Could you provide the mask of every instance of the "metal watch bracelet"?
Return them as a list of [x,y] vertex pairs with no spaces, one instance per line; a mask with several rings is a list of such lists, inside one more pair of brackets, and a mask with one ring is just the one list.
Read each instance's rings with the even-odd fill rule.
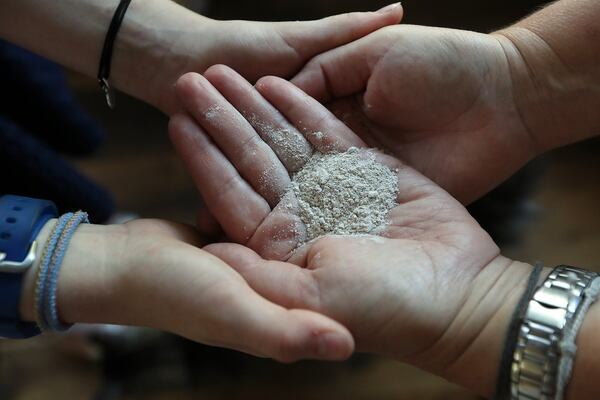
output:
[[561,355],[559,346],[564,334],[564,330],[578,313],[584,297],[584,291],[598,275],[595,273],[567,266],[559,266],[553,270],[541,286],[535,292],[527,307],[519,333],[513,359],[511,373],[511,400],[551,400],[555,398],[559,362]]

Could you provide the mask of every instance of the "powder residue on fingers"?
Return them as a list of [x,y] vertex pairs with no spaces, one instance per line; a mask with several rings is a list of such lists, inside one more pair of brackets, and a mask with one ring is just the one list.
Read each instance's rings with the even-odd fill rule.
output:
[[256,115],[247,116],[248,120],[257,131],[261,137],[273,150],[282,162],[290,172],[298,171],[308,160],[312,154],[312,147],[308,141],[299,133],[284,127],[278,127],[260,120]]
[[386,224],[389,211],[395,206],[398,190],[397,176],[390,168],[377,162],[374,152],[352,148],[345,152],[324,154],[315,153],[304,167],[294,175],[289,189],[295,196],[298,202],[300,219],[306,224],[307,241],[329,234],[346,235],[367,234]]
[[209,121],[213,121],[221,117],[221,113],[223,110],[220,106],[216,105],[213,105],[207,109],[204,113],[205,118]]

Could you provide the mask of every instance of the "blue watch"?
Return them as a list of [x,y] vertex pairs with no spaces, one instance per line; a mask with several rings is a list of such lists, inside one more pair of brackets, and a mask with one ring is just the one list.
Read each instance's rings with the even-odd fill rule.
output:
[[0,197],[0,337],[11,338],[27,338],[41,333],[35,323],[21,321],[19,308],[21,296],[24,273],[33,265],[36,258],[37,243],[35,239],[47,221],[58,216],[57,208],[51,201],[8,195]]

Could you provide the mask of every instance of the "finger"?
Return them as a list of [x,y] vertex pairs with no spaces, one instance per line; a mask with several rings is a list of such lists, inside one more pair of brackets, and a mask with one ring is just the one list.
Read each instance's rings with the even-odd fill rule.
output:
[[244,244],[251,236],[261,222],[271,210],[269,205],[262,196],[258,195],[250,185],[241,177],[233,166],[197,124],[190,117],[183,115],[176,115],[171,118],[169,125],[169,132],[174,145],[185,164],[208,207],[228,236],[233,240]]
[[283,39],[289,45],[305,60],[331,49],[344,45],[367,35],[385,26],[396,24],[400,22],[403,16],[403,10],[399,2],[383,8],[376,12],[359,12],[343,14],[308,22],[291,22],[282,23],[279,31]]
[[281,201],[265,219],[258,228],[247,244],[248,247],[256,251],[263,259],[286,261],[300,244],[305,242],[308,236],[306,226],[300,217],[299,205],[295,196],[292,192],[288,192],[284,196]]
[[231,348],[263,357],[269,357],[286,362],[307,358],[338,360],[347,358],[353,350],[354,344],[352,337],[346,328],[329,318],[312,311],[295,309],[289,310],[262,297],[247,284],[240,275],[217,258],[200,249],[180,246],[171,248],[171,252],[162,252],[156,257],[164,257],[158,265],[175,263],[176,272],[158,269],[155,274],[141,274],[138,284],[155,289],[151,296],[155,295],[158,304],[154,314],[142,316],[144,325],[166,328],[195,340],[208,344]]
[[217,344],[238,349],[259,356],[273,358],[283,362],[291,362],[301,359],[309,358],[318,359],[343,360],[350,356],[354,347],[353,339],[349,331],[340,324],[329,318],[312,311],[297,309],[288,310],[263,298],[247,286],[242,290],[238,289],[235,294],[236,298],[229,307],[223,307],[217,312],[224,317],[224,328],[228,332],[217,339]]
[[243,178],[266,199],[271,206],[276,205],[290,183],[288,172],[276,155],[238,111],[201,75],[194,73],[189,73],[180,78],[176,85],[178,96],[189,112],[233,164]]
[[323,153],[344,151],[351,147],[366,147],[365,143],[344,124],[320,103],[289,82],[277,77],[265,77],[258,81],[255,88],[295,126],[302,132],[316,149]]
[[327,312],[326,305],[322,302],[326,295],[320,291],[320,286],[315,277],[314,271],[283,262],[275,261],[266,261],[249,248],[240,245],[222,243],[206,246],[204,249],[227,263],[242,276],[252,289],[268,300],[287,308],[297,309],[298,308],[311,310],[319,312]]
[[248,121],[265,142],[269,145],[289,172],[295,172],[304,166],[312,154],[312,146],[296,128],[286,120],[284,116],[280,113],[247,81],[240,75],[229,67],[222,65],[217,65],[208,69],[204,74],[208,80]]
[[366,143],[369,148],[385,148],[386,146],[373,134],[373,130],[378,128],[368,116],[364,113],[367,109],[364,104],[363,93],[354,96],[338,98],[327,103],[327,108],[351,130]]
[[226,263],[243,276],[253,289],[268,299],[287,308],[302,308],[316,310],[319,305],[320,294],[319,287],[312,274],[311,270],[288,263],[279,261],[266,261],[249,247],[233,244],[218,243],[205,246],[204,250],[214,255]]
[[380,32],[364,37],[353,42],[326,52],[317,56],[307,63],[303,69],[290,81],[308,94],[323,103],[327,103],[331,100],[363,92],[366,90],[367,83],[379,59],[383,56],[390,45],[389,41],[379,39],[375,40],[374,36],[382,33]]
[[237,294],[240,298],[235,310],[221,310],[229,313],[228,319],[235,319],[229,328],[230,334],[228,338],[220,339],[217,344],[240,350],[257,356],[268,357],[284,362],[291,362],[304,359],[344,360],[352,354],[354,347],[354,341],[349,331],[340,324],[329,318],[312,311],[297,309],[288,310],[256,295],[252,298],[242,292]]

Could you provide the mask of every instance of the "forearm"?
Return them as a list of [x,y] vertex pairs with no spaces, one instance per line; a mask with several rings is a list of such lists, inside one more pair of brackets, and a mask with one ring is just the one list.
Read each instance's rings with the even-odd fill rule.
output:
[[[45,0],[5,0],[0,15],[0,37],[33,51],[90,77],[96,77],[103,44],[112,17],[118,4],[118,0],[63,0],[59,1]],[[181,37],[196,38],[203,25],[211,21],[180,6],[169,0],[132,0],[116,39],[111,67],[111,84],[132,95],[160,107],[162,93],[157,92],[164,89],[165,82],[177,80],[178,76],[171,76],[165,71],[174,71],[173,68],[162,68],[165,62],[177,63],[176,45],[181,45]],[[195,48],[193,54],[199,54]]]
[[[470,343],[455,360],[439,373],[448,379],[483,395],[491,398],[495,390],[501,355],[505,344],[506,335],[516,307],[525,290],[532,266],[499,257],[483,270],[478,280],[486,281],[491,276],[494,283],[490,286],[483,285],[482,291],[476,289],[460,316],[464,320],[456,334],[461,339],[455,339],[457,343]],[[578,348],[575,359],[571,380],[567,387],[566,399],[586,400],[600,398],[600,386],[594,378],[600,375],[600,361],[597,356],[600,347],[600,343],[597,339],[597,332],[600,327],[600,306],[596,304],[589,309],[576,340]],[[544,268],[538,283],[542,282],[550,272],[551,268]],[[472,308],[467,307],[469,303],[478,305]],[[500,268],[505,269],[496,276]]]
[[600,50],[598,44],[600,40],[600,3],[596,0],[563,0],[553,4],[510,27],[497,33],[509,40],[501,40],[507,55],[513,75],[514,96],[522,118],[539,150],[544,151],[588,138],[600,134]]

